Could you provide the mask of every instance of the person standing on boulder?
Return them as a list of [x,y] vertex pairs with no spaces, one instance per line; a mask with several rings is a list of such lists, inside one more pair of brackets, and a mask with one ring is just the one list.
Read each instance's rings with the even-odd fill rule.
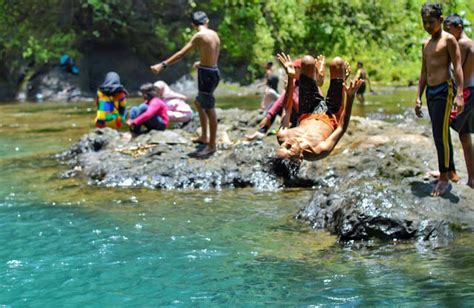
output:
[[[453,158],[453,148],[449,128],[449,120],[454,98],[454,106],[460,114],[463,108],[463,74],[461,64],[461,55],[459,46],[454,36],[442,30],[443,19],[442,14],[442,8],[440,4],[423,4],[421,11],[424,30],[432,36],[423,44],[422,53],[422,63],[415,108],[415,112],[418,117],[424,117],[421,109],[423,93],[426,87],[426,97],[438,159],[438,165],[440,176],[431,194],[435,196],[443,195],[448,189],[450,179],[455,182],[459,179],[456,173]],[[450,68],[452,63],[454,69],[455,85],[451,77]]]
[[[220,40],[218,34],[214,31],[208,28],[209,20],[206,14],[200,10],[192,14],[192,25],[198,31],[183,48],[167,59],[150,67],[154,73],[158,74],[168,66],[173,64],[182,59],[187,53],[193,49],[199,50],[200,60],[194,64],[198,71],[198,94],[195,100],[195,105],[198,111],[201,127],[201,135],[192,141],[196,143],[208,144],[205,148],[195,154],[195,157],[203,158],[212,155],[216,150],[217,117],[215,109],[215,98],[213,94],[219,83],[220,79],[220,75],[217,65],[220,49]],[[209,122],[209,140],[207,132],[207,122]]]
[[450,125],[459,133],[460,139],[463,149],[468,175],[467,185],[474,189],[474,147],[472,141],[472,135],[474,132],[474,41],[469,38],[464,32],[463,21],[461,17],[456,14],[452,14],[445,19],[444,24],[444,29],[455,37],[460,47],[462,68],[463,72],[464,88],[464,110],[460,115],[454,114],[451,116],[454,118]]

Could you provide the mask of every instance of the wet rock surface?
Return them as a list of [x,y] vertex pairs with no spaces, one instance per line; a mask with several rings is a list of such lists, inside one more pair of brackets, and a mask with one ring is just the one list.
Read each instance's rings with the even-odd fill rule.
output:
[[434,180],[426,176],[427,170],[437,170],[436,154],[428,125],[421,125],[412,119],[402,124],[398,124],[355,118],[350,127],[357,128],[341,141],[340,153],[320,162],[319,174],[322,179],[309,203],[295,217],[318,229],[325,229],[338,236],[342,242],[373,239],[392,240],[416,239],[418,243],[433,247],[446,246],[453,238],[453,229],[461,229],[472,230],[474,226],[474,191],[463,183],[467,178],[460,145],[456,142],[455,151],[456,162],[462,178],[460,182],[452,185],[444,196],[436,198],[430,195],[434,185]]
[[280,187],[311,187],[318,183],[315,171],[316,165],[306,164],[302,167],[298,175],[290,179],[279,178],[272,171],[271,160],[276,147],[276,136],[270,136],[265,140],[250,142],[242,141],[244,134],[250,129],[255,128],[258,114],[254,112],[245,112],[235,109],[231,110],[219,111],[218,151],[213,156],[203,159],[192,158],[193,154],[204,146],[191,143],[191,139],[195,137],[199,127],[198,119],[195,119],[181,129],[172,129],[164,131],[152,131],[132,139],[128,133],[122,133],[109,129],[98,129],[82,137],[80,141],[58,157],[73,169],[64,173],[62,177],[85,176],[93,185],[128,187],[140,187],[174,189],[186,188],[197,189],[251,187],[264,190],[274,190]]
[[163,132],[155,131],[130,139],[128,134],[109,129],[96,130],[84,136],[71,148],[57,157],[71,168],[60,176],[65,177],[80,176],[86,178],[90,184],[111,187],[138,187],[176,189],[202,189],[252,187],[258,190],[274,190],[284,187],[304,187],[316,191],[307,205],[302,207],[296,218],[318,229],[325,229],[338,236],[341,241],[374,239],[415,239],[421,243],[429,243],[432,247],[445,246],[453,237],[453,228],[474,230],[474,191],[462,183],[466,179],[465,168],[459,143],[455,142],[455,161],[462,177],[461,183],[453,184],[443,197],[435,198],[430,196],[434,181],[426,176],[426,171],[437,169],[436,154],[427,122],[419,124],[408,114],[402,124],[353,117],[348,131],[331,156],[321,161],[303,163],[297,174],[289,178],[280,177],[273,169],[272,158],[277,145],[275,136],[268,136],[261,140],[250,142],[242,141],[245,134],[254,131],[257,121],[258,113],[234,109],[230,110],[218,110],[219,122],[218,142],[219,146],[217,153],[207,159],[196,159],[189,156],[199,147],[190,141],[197,134],[199,127],[198,118],[180,129],[171,129]]

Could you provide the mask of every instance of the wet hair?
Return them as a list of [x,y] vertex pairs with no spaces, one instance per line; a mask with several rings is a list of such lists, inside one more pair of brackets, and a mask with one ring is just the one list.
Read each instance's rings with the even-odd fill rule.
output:
[[427,16],[431,17],[440,18],[442,15],[442,5],[438,3],[432,3],[434,4],[428,3],[426,3],[422,6],[421,11],[421,15],[423,16]]
[[202,25],[203,25],[210,20],[209,19],[204,11],[197,11],[193,13],[191,19],[192,19],[192,23],[197,26]]
[[270,67],[274,66],[273,65],[273,61],[267,61],[266,65]]
[[272,157],[270,163],[271,169],[275,175],[282,177],[285,179],[291,179],[295,177],[298,173],[302,162],[298,159],[293,157],[291,158]]
[[140,88],[140,92],[145,96],[147,100],[149,100],[157,95],[157,88],[151,83],[145,83],[147,84],[143,84]]
[[358,63],[357,61],[357,65],[360,65],[362,67],[363,66],[363,62],[359,61]]
[[452,14],[445,18],[444,24],[449,25],[451,25],[456,27],[461,26],[462,30],[464,27],[462,17],[457,14]]

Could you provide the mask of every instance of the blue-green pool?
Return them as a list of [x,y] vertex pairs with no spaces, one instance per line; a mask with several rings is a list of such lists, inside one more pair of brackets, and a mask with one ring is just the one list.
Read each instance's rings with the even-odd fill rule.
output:
[[[62,166],[49,156],[65,149],[90,129],[93,112],[89,104],[9,104],[0,106],[0,258],[0,305],[57,307],[62,306],[310,306],[432,306],[469,307],[474,305],[474,235],[460,232],[451,246],[433,251],[408,243],[372,243],[365,248],[355,249],[337,244],[334,237],[323,231],[314,231],[294,221],[292,216],[308,201],[314,190],[282,190],[274,192],[261,192],[250,189],[212,191],[155,191],[136,189],[114,189],[91,187],[82,179],[58,179]],[[380,108],[397,110],[397,93],[373,99],[375,107],[370,112],[376,114]]]

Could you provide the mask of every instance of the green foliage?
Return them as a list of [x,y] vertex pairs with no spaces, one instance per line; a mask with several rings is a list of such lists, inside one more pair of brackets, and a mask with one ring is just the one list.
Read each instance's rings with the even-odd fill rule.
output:
[[71,47],[76,38],[75,34],[70,30],[58,28],[58,21],[60,14],[58,7],[58,1],[31,0],[26,3],[18,4],[12,1],[4,0],[0,2],[0,18],[2,21],[0,24],[0,47],[2,51],[0,54],[0,61],[8,61],[10,69],[14,69],[25,63],[35,67],[40,66],[54,58],[59,57],[63,52],[68,51],[75,56],[76,53]]
[[[338,55],[343,56],[354,65],[356,61],[363,61],[372,79],[384,83],[396,83],[405,84],[418,78],[420,63],[420,52],[422,41],[428,37],[421,24],[420,9],[425,0],[205,0],[201,1],[143,0],[26,0],[20,1],[0,0],[0,63],[14,70],[23,65],[38,67],[65,53],[77,56],[81,47],[87,44],[127,44],[146,60],[152,62],[167,56],[180,48],[194,34],[187,17],[193,10],[205,10],[211,18],[210,26],[218,31],[222,41],[221,66],[226,76],[235,76],[241,81],[251,81],[261,73],[261,64],[273,58],[277,52],[284,51],[295,57],[307,54],[324,54],[328,58]],[[472,36],[472,23],[474,19],[474,0],[440,0],[444,5],[445,16],[455,11],[465,18],[467,35]]]

